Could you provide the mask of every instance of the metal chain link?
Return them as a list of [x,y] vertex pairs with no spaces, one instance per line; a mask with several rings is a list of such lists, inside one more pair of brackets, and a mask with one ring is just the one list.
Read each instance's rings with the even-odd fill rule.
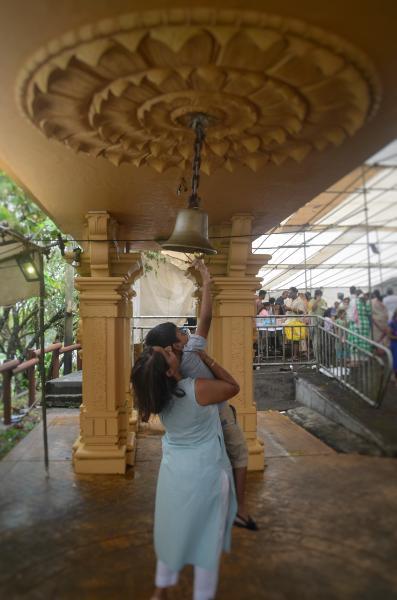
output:
[[204,128],[206,120],[205,116],[199,114],[193,119],[192,126],[196,134],[194,146],[194,154],[192,166],[192,192],[189,201],[189,208],[198,208],[200,203],[200,199],[198,195],[198,191],[200,178],[201,154],[202,147],[205,137],[205,133]]

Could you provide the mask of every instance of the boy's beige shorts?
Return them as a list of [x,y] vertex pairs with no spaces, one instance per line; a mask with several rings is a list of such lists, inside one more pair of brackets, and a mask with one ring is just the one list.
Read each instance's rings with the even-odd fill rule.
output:
[[226,402],[219,407],[220,418],[224,436],[225,445],[231,464],[233,468],[242,468],[247,467],[248,461],[248,449],[244,434],[237,421],[235,408]]

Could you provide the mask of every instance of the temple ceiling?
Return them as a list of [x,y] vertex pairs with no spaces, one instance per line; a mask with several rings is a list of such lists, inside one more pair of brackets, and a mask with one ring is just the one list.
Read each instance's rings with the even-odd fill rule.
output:
[[253,231],[259,235],[341,180],[397,136],[397,38],[395,31],[397,4],[389,0],[335,0],[326,3],[315,0],[165,0],[52,0],[14,0],[3,3],[0,24],[0,168],[8,172],[65,232],[79,238],[84,237],[85,214],[90,211],[108,211],[120,225],[120,234],[129,239],[149,241],[170,236],[178,209],[186,206],[189,190],[178,195],[182,176],[189,189],[194,135],[190,125],[193,113],[201,112],[209,116],[203,153],[200,183],[201,208],[209,214],[209,225],[221,226],[237,213],[254,214]]
[[300,162],[310,153],[341,144],[347,138],[352,136],[376,113],[381,97],[381,88],[376,71],[369,58],[359,49],[340,37],[301,21],[253,11],[201,9],[138,12],[96,22],[65,33],[38,50],[23,67],[18,78],[18,101],[23,112],[45,136],[58,140],[75,151],[104,157],[114,164],[131,163],[137,167],[148,165],[160,172],[173,166],[184,171],[191,167],[193,133],[190,126],[193,113],[208,114],[208,125],[201,169],[208,174],[220,167],[232,172],[242,164],[255,172],[269,164],[280,165],[289,159]]

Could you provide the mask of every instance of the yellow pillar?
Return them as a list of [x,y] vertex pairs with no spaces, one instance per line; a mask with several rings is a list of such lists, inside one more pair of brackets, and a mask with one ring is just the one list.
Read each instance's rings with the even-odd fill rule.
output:
[[263,444],[257,438],[256,408],[253,397],[253,319],[255,315],[255,291],[260,288],[260,278],[255,277],[259,270],[269,259],[270,255],[253,255],[251,250],[252,215],[241,214],[233,216],[231,224],[213,230],[213,235],[223,237],[222,241],[216,243],[219,254],[206,260],[213,279],[213,319],[209,339],[209,351],[240,383],[240,394],[231,401],[237,410],[239,422],[246,436],[249,453],[248,470],[262,470],[264,466],[264,453]]
[[80,316],[83,334],[83,401],[80,411],[80,436],[74,446],[74,466],[77,473],[124,473],[127,464],[133,464],[135,449],[135,434],[130,425],[132,405],[129,382],[132,361],[131,349],[130,323],[132,315],[132,284],[141,272],[140,254],[121,254],[114,250],[107,240],[113,237],[111,231],[115,224],[107,212],[92,212],[87,215],[89,246],[83,262],[83,272],[91,275],[76,278],[76,287],[80,292]]

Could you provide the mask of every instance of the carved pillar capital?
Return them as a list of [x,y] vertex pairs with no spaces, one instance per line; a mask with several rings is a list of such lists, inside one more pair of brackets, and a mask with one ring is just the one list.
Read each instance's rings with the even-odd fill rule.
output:
[[87,231],[89,242],[89,256],[91,275],[95,277],[106,277],[110,275],[109,256],[109,243],[111,228],[115,228],[115,223],[111,218],[110,214],[106,211],[91,211],[86,215],[87,225]]
[[253,214],[235,214],[229,222],[212,228],[210,236],[214,237],[212,242],[218,251],[218,255],[206,257],[206,263],[212,275],[239,277],[251,277],[256,276],[261,267],[267,263],[272,255],[262,254],[256,254],[252,253],[252,240],[253,242],[252,230]]

